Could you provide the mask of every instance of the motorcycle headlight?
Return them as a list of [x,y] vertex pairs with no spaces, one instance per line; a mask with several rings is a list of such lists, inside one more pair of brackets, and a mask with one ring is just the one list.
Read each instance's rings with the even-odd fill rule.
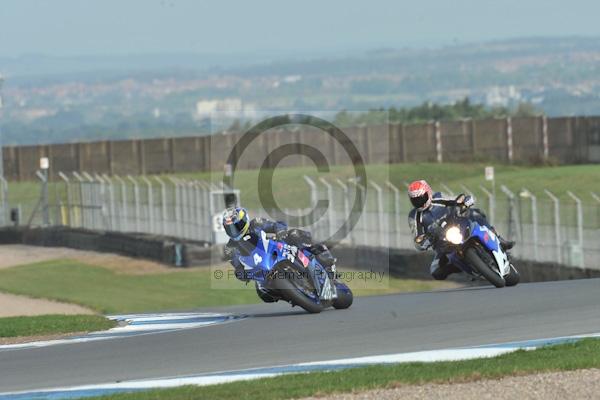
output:
[[463,236],[459,228],[455,226],[452,226],[446,230],[445,237],[447,241],[453,244],[461,244],[463,241]]

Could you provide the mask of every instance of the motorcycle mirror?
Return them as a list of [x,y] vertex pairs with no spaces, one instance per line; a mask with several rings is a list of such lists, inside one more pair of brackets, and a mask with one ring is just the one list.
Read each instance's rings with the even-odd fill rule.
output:
[[465,195],[463,194],[459,194],[461,195],[458,195],[455,201],[459,204],[460,204],[464,203],[465,197]]

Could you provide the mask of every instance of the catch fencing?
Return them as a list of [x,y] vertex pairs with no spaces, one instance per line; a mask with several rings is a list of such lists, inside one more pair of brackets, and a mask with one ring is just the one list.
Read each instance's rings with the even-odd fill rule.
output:
[[[19,197],[19,192],[9,195],[6,183],[0,181],[0,224],[9,225],[9,208],[21,210],[21,224],[33,226],[52,225],[108,231],[148,233],[209,242],[216,242],[220,228],[219,214],[224,210],[224,194],[229,191],[220,184],[183,178],[152,176],[113,176],[75,172],[68,175],[60,172],[60,181],[44,181],[40,176],[40,191],[30,185],[19,190],[29,193],[41,193],[37,197]],[[525,188],[515,191],[501,184],[494,191],[490,186],[468,187],[449,187],[440,183],[444,196],[452,197],[460,193],[471,194],[476,200],[476,205],[486,212],[489,220],[500,234],[517,242],[512,254],[521,259],[544,262],[553,262],[583,268],[600,269],[600,196],[595,193],[553,193],[547,190],[535,193]],[[265,210],[256,204],[246,204],[253,215],[288,221],[295,219],[298,226],[311,231],[316,240],[327,240],[336,236],[344,244],[413,249],[413,238],[407,222],[410,205],[405,196],[405,183],[380,182],[370,181],[365,185],[352,181],[305,177],[306,187],[310,194],[310,204],[297,209]],[[364,202],[362,210],[355,208],[355,203]]]

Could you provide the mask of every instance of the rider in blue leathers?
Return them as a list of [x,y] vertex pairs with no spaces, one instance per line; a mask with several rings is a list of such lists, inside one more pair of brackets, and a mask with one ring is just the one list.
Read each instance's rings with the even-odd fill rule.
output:
[[[460,195],[455,199],[444,199],[439,191],[434,193],[428,183],[423,180],[411,182],[408,189],[409,198],[414,208],[409,212],[408,222],[413,234],[416,250],[424,251],[432,247],[437,252],[430,267],[430,274],[437,280],[443,280],[453,273],[462,272],[459,268],[451,264],[445,254],[437,250],[434,241],[434,230],[439,227],[438,222],[446,216],[448,206],[461,206],[470,217],[481,225],[488,225],[485,214],[480,210],[472,207],[474,202],[471,196]],[[506,240],[496,233],[504,250],[510,250],[516,242]]]
[[285,242],[298,247],[308,249],[326,269],[330,270],[334,269],[335,259],[324,244],[312,244],[311,233],[298,229],[289,229],[285,223],[278,221],[272,221],[262,218],[257,218],[250,220],[248,213],[244,208],[238,207],[227,209],[223,215],[222,221],[225,231],[230,238],[224,249],[224,259],[231,262],[235,269],[237,278],[244,281],[249,281],[239,260],[239,255],[249,255],[256,247],[262,231],[268,234],[275,234],[276,240]]

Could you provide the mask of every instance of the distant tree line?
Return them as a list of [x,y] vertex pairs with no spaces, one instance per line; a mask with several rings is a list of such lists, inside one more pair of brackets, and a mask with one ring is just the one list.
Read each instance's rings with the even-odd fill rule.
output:
[[542,112],[529,103],[521,103],[514,107],[489,107],[480,103],[473,103],[467,98],[451,104],[438,104],[426,102],[418,106],[407,108],[399,108],[391,107],[387,109],[383,108],[369,110],[368,112],[360,113],[342,111],[337,114],[334,121],[337,126],[352,126],[362,124],[378,124],[387,122],[396,123],[422,123],[434,120],[458,120],[467,118],[478,119],[498,117],[523,117],[540,115]]

